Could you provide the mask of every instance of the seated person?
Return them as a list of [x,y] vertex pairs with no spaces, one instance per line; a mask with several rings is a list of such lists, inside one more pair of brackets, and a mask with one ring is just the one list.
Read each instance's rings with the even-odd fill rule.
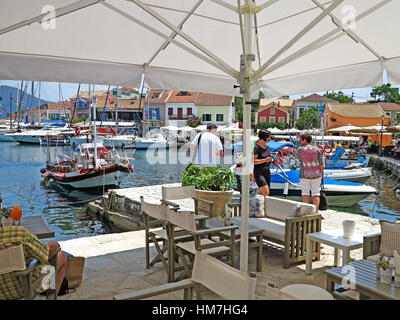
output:
[[[53,256],[59,246],[58,242],[53,240],[48,242],[47,244],[40,241],[32,232],[21,226],[10,226],[6,227],[0,227],[0,250],[10,247],[12,243],[19,242],[22,244],[25,258],[26,265],[28,265],[35,259],[40,262],[35,268],[32,275],[33,279],[34,280],[40,277],[42,268],[46,264],[48,264],[49,258]],[[12,273],[7,273],[3,274],[0,274],[0,300],[11,299],[18,299],[23,298],[23,291],[21,283],[18,280]],[[58,251],[57,272],[57,281],[56,288],[58,293],[65,275],[67,258],[64,253]],[[43,291],[43,288],[39,288],[38,292]]]

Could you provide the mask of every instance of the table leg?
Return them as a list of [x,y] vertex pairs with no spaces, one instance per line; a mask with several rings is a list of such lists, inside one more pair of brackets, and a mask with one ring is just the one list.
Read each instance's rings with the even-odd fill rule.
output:
[[334,250],[334,265],[336,268],[339,264],[339,250],[340,249],[336,248]]
[[311,240],[307,238],[306,243],[306,273],[307,275],[311,275],[312,273],[312,252],[313,254],[312,246],[313,248],[312,242]]
[[262,256],[263,240],[263,236],[264,235],[260,234],[257,236],[257,240],[259,244],[258,246],[257,261],[257,271],[260,272],[262,271]]
[[343,253],[342,265],[345,265],[349,263],[350,261],[350,250],[346,249],[346,251],[344,248]]

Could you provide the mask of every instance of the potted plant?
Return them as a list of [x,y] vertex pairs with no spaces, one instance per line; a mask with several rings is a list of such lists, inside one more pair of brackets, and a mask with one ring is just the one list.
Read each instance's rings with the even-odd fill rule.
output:
[[0,208],[1,225],[4,227],[13,225],[12,224],[11,213],[11,209],[9,208]]
[[392,259],[386,256],[382,256],[377,262],[377,264],[380,268],[380,276],[381,282],[386,284],[390,284],[392,280],[393,271],[394,267],[394,263],[393,263]]
[[[232,187],[234,179],[233,173],[227,168],[223,168],[219,166],[215,167],[205,167],[197,165],[192,165],[185,170],[182,179],[182,186],[195,185],[196,189],[196,197],[206,200],[214,202],[214,209],[213,216],[219,216],[225,212],[225,204],[230,203],[232,197],[233,191]],[[198,206],[202,206],[201,202]]]

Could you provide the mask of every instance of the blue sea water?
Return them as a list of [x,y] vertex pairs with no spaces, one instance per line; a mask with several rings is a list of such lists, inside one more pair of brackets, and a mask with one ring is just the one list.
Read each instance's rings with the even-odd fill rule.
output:
[[[21,145],[17,143],[11,143],[1,142],[0,147],[0,190],[3,195],[3,206],[20,205],[24,216],[42,215],[56,233],[55,240],[65,240],[79,237],[119,231],[111,228],[105,224],[101,225],[95,221],[87,220],[86,210],[88,201],[92,200],[102,195],[103,190],[82,191],[64,188],[52,183],[46,183],[41,176],[40,169],[45,166],[46,158],[46,148],[34,145]],[[380,192],[380,196],[371,196],[363,200],[356,206],[349,208],[337,208],[337,210],[351,212],[357,214],[368,215],[375,218],[391,221],[395,221],[400,218],[400,195],[393,192],[393,188],[396,184],[395,180],[383,174],[376,174],[368,180],[367,184],[376,187]],[[182,172],[186,168],[186,164],[149,164],[146,158],[146,151],[140,150],[127,150],[120,153],[129,157],[134,157],[135,172],[122,183],[121,187],[135,187],[159,184],[181,182]],[[51,147],[50,150],[53,160],[57,154],[70,152],[70,147]]]

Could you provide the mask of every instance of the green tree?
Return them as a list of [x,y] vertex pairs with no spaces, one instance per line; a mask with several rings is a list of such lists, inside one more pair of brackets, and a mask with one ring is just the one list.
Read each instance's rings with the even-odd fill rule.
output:
[[243,98],[239,97],[235,97],[234,101],[235,109],[235,119],[241,123],[243,122]]
[[353,98],[346,95],[341,91],[335,92],[333,91],[330,93],[327,92],[324,96],[331,99],[335,100],[341,103],[354,103],[354,99]]
[[316,107],[311,107],[303,111],[300,116],[297,120],[295,124],[295,127],[300,130],[306,129],[317,128],[320,126],[320,117],[318,111],[318,106],[314,106]]
[[285,130],[286,128],[286,123],[272,123],[264,122],[260,122],[256,124],[254,128],[259,130],[273,128],[275,127],[281,130]]
[[379,87],[374,87],[371,92],[370,94],[372,98],[374,98],[375,102],[382,102],[380,101],[396,103],[400,102],[400,97],[399,88],[397,88],[391,87],[390,83],[383,85]]

